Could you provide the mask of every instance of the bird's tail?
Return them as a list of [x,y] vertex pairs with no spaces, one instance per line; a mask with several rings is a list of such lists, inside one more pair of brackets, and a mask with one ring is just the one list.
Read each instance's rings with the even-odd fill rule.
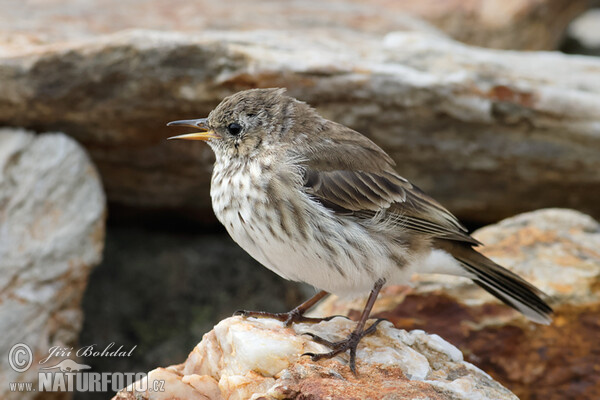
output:
[[448,252],[461,263],[475,283],[506,304],[519,311],[531,320],[538,323],[548,325],[551,321],[552,308],[541,298],[546,295],[540,290],[517,275],[497,264],[488,258],[474,250],[470,245],[442,240],[439,244],[441,248]]

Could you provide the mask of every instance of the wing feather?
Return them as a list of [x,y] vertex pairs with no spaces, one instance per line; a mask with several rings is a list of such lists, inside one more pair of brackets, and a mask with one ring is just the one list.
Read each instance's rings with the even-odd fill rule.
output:
[[338,124],[324,120],[321,131],[309,141],[308,147],[300,149],[305,161],[305,179],[304,190],[327,207],[338,213],[354,215],[359,218],[371,218],[376,214],[385,213],[391,220],[416,233],[433,237],[469,243],[475,245],[480,244],[466,232],[466,228],[450,212],[429,196],[394,171],[394,162],[385,152],[367,138],[357,132]]

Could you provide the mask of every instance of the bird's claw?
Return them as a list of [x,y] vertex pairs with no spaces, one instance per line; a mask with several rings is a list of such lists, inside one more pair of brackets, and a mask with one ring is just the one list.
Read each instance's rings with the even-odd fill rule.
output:
[[304,332],[303,334],[311,337],[314,342],[325,345],[333,350],[326,353],[305,353],[301,356],[310,356],[312,361],[316,362],[322,359],[327,359],[332,358],[343,352],[350,350],[350,370],[357,376],[356,367],[356,353],[357,347],[363,337],[368,335],[376,331],[377,325],[385,319],[379,318],[370,326],[366,330],[360,331],[353,331],[346,339],[336,342],[332,342],[310,332]]
[[316,343],[322,344],[328,347],[333,348],[335,347],[338,342],[332,342],[312,333],[308,332],[303,332],[302,335],[306,335],[311,337],[312,341]]
[[303,313],[296,309],[291,310],[291,311],[283,313],[274,313],[259,311],[238,310],[234,312],[233,316],[241,316],[245,318],[250,317],[266,318],[270,318],[278,320],[285,323],[285,326],[288,327],[295,323],[318,323],[324,321],[328,321],[340,315],[336,315],[323,318],[307,317],[304,316]]
[[335,315],[330,316],[326,317],[320,319],[323,321],[329,321],[335,318],[339,318],[337,317],[343,318],[349,320],[351,319],[349,317],[344,315],[337,314]]

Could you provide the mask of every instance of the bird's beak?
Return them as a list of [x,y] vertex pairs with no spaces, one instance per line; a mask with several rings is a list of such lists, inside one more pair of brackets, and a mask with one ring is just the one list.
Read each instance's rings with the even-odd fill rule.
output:
[[203,119],[187,120],[181,120],[169,122],[166,126],[183,126],[201,129],[203,131],[170,137],[169,136],[168,140],[174,139],[193,140],[201,140],[206,141],[210,139],[214,139],[219,138],[209,127],[207,118],[201,118]]

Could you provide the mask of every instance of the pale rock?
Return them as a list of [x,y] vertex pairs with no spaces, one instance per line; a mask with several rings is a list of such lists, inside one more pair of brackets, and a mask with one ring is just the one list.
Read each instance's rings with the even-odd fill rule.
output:
[[409,332],[396,329],[387,321],[382,322],[375,333],[363,338],[357,352],[358,377],[349,371],[347,354],[339,355],[333,359],[314,362],[302,354],[306,352],[326,352],[328,348],[312,341],[304,332],[310,332],[335,341],[347,337],[356,323],[341,317],[316,324],[295,324],[289,329],[281,322],[269,319],[233,317],[222,321],[196,346],[185,363],[151,371],[148,376],[149,388],[154,380],[164,381],[165,391],[159,394],[151,391],[138,392],[123,390],[114,399],[229,399],[360,398],[383,399],[419,398],[440,399],[517,399],[514,395],[494,381],[486,374],[474,366],[464,361],[460,351],[436,335],[429,335],[419,330]]
[[[0,396],[4,399],[33,399],[37,393],[9,392],[9,382],[37,382],[39,361],[47,356],[52,346],[69,347],[75,345],[82,323],[81,300],[91,269],[100,262],[104,237],[105,199],[98,175],[84,150],[72,139],[62,134],[44,134],[38,136],[20,129],[0,129],[0,333],[0,354],[4,355],[0,368]],[[32,365],[27,371],[20,373],[13,370],[7,362],[10,349],[19,342],[28,345],[33,353]],[[70,398],[69,392],[55,398]],[[55,365],[61,358],[53,358]]]
[[567,31],[567,40],[576,43],[571,43],[572,46],[576,47],[577,52],[581,54],[593,55],[597,56],[600,55],[600,8],[597,8],[589,10],[571,22]]
[[401,1],[373,0],[366,2],[359,0],[300,0],[279,2],[268,0],[241,1],[237,0],[197,0],[192,2],[184,0],[172,0],[167,3],[160,0],[79,0],[43,2],[22,2],[14,6],[14,0],[0,0],[0,7],[4,12],[0,14],[0,40],[14,46],[77,40],[131,28],[194,31],[202,29],[221,30],[255,30],[274,29],[292,31],[299,35],[315,30],[324,35],[346,35],[356,32],[378,35],[395,30],[435,31],[425,20],[456,39],[479,46],[512,49],[556,49],[569,22],[580,13],[592,6],[590,0],[446,0],[405,0]]
[[487,245],[482,251],[503,265],[525,277],[545,292],[551,300],[560,305],[582,305],[600,301],[600,293],[597,288],[600,278],[600,238],[600,224],[591,217],[574,210],[554,209],[547,209],[518,215],[477,231],[474,236]]

